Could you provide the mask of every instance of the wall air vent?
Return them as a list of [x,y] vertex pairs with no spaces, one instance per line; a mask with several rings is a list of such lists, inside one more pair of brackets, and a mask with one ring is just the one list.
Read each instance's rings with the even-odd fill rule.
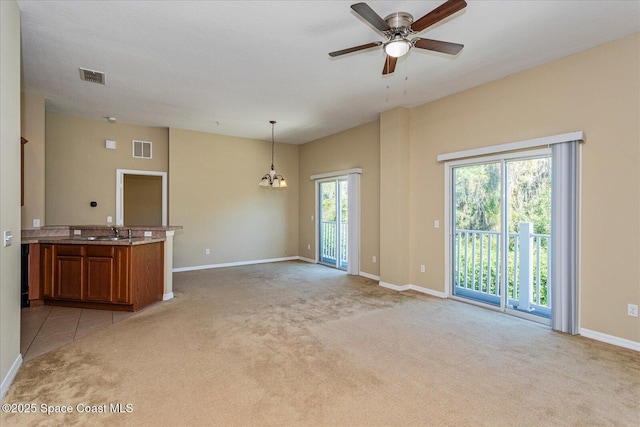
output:
[[133,157],[137,158],[152,159],[152,142],[136,140],[132,140],[133,153]]
[[79,68],[80,72],[80,76],[82,80],[94,83],[105,84],[105,73],[98,71],[81,68]]

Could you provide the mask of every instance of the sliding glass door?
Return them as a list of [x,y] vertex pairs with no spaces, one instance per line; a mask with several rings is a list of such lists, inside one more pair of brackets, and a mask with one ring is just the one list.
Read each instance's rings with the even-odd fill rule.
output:
[[551,215],[551,163],[548,150],[539,150],[535,152],[459,162],[451,168],[451,225],[451,283],[453,295],[508,310],[548,318],[550,314],[549,295],[549,267]]
[[318,215],[319,231],[319,262],[325,264],[338,268],[347,269],[348,265],[348,182],[346,178],[341,178],[319,183],[319,211]]

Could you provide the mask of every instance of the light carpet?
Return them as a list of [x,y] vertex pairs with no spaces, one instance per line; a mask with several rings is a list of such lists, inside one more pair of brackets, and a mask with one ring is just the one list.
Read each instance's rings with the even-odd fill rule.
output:
[[[463,303],[435,298],[411,291],[400,293],[377,286],[377,282],[327,267],[299,262],[278,263],[174,273],[174,299],[154,306],[94,334],[24,363],[3,403],[36,404],[36,413],[0,414],[1,426],[79,425],[176,426],[231,425],[261,426],[304,425],[370,426],[387,425],[478,426],[603,425],[640,426],[640,353],[591,340],[557,333],[541,325]],[[41,404],[72,406],[72,413],[46,415]],[[81,413],[85,405],[99,409],[104,407],[107,413]],[[109,412],[118,402],[122,413]]]

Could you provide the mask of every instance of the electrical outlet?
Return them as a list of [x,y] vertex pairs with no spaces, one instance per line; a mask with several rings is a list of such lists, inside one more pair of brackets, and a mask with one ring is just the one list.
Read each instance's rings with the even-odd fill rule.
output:
[[630,316],[634,317],[638,317],[638,305],[632,304],[628,304],[628,310],[627,314]]
[[113,222],[112,216],[107,216],[107,223],[110,224]]
[[311,248],[310,244],[308,244],[308,248],[306,249],[311,250]]
[[436,229],[440,227],[440,223],[439,220],[434,220],[434,228],[436,228]]
[[421,265],[420,267],[420,271],[421,273],[425,273],[426,270],[425,265]]
[[372,257],[372,262],[375,263],[377,262],[377,257],[375,256]]
[[208,255],[210,254],[210,249],[208,248],[206,249],[205,250],[205,254]]
[[33,219],[33,227],[40,227],[40,219]]
[[78,236],[81,235],[81,230],[79,229],[74,229],[74,235]]
[[144,237],[152,237],[152,232],[150,231],[144,231]]

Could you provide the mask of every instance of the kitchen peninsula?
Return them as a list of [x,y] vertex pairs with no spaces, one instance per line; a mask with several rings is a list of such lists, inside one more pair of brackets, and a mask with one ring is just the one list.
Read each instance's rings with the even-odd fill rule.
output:
[[152,226],[86,226],[51,226],[22,231],[22,244],[28,246],[28,298],[31,305],[46,304],[96,309],[136,311],[156,302],[172,298],[172,251],[174,231],[183,228],[179,226],[164,227]]

